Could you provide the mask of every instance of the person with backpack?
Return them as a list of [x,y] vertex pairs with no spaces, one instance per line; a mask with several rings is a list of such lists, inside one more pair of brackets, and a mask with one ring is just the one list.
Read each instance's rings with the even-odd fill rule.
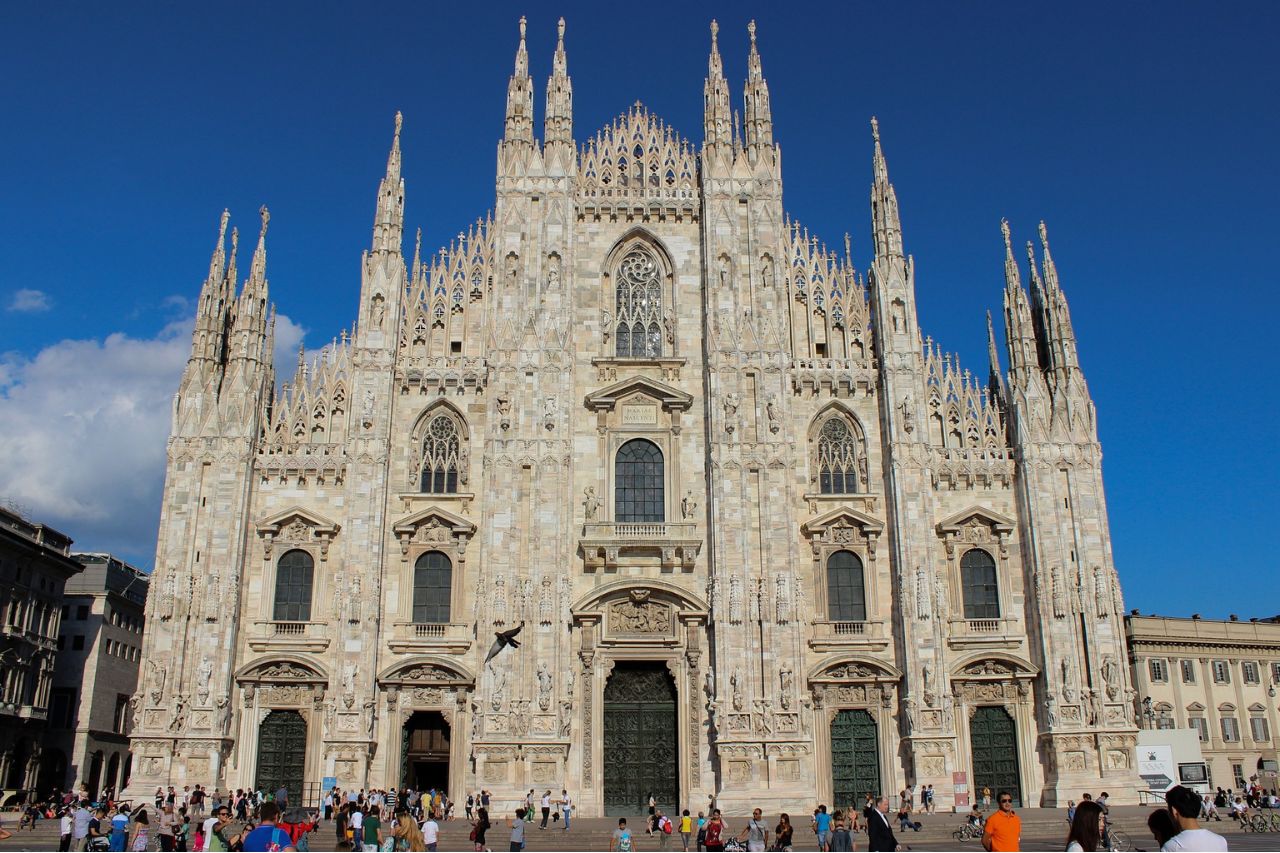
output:
[[674,827],[670,819],[665,815],[661,809],[656,809],[656,831],[659,837],[659,850],[668,850],[671,837]]
[[625,818],[620,818],[618,822],[618,827],[612,834],[609,847],[610,853],[632,853],[633,849],[633,840]]
[[[485,845],[487,831],[490,827],[490,823],[487,809],[482,806],[476,812],[472,830],[470,834],[470,839],[474,844],[475,851],[487,851],[488,849]],[[482,796],[487,799],[487,792],[482,792]]]

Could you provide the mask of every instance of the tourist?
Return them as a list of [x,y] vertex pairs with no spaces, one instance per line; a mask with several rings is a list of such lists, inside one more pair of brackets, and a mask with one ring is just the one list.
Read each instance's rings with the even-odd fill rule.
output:
[[817,837],[818,851],[824,851],[829,850],[829,841],[831,822],[831,817],[827,812],[827,806],[822,803],[814,814],[812,827]]
[[684,809],[680,818],[679,829],[682,839],[682,845],[683,853],[688,853],[690,840],[692,835],[693,823],[689,809]]
[[656,799],[653,792],[650,792],[647,797],[648,809],[648,817],[646,825],[646,835],[652,836],[655,828]]
[[129,817],[126,805],[120,805],[111,821],[111,832],[109,842],[109,851],[118,851],[122,853],[126,850],[129,824]]
[[129,849],[138,853],[149,850],[150,840],[149,818],[145,807],[139,807],[132,816],[134,823],[134,836]]
[[107,837],[107,833],[102,826],[103,821],[106,817],[106,811],[102,808],[98,808],[94,812],[88,824],[85,841],[85,849],[89,849],[95,839]]
[[[486,851],[490,848],[485,847],[486,835],[490,825],[487,808],[481,806],[476,812],[471,835],[471,839],[474,843],[474,849],[477,851]],[[482,799],[487,800],[488,797],[487,792],[482,792]]]
[[1083,802],[1074,809],[1066,846],[1066,851],[1097,851],[1102,849],[1103,835],[1106,829],[1105,816],[1100,805],[1094,802]]
[[933,785],[929,784],[926,789],[927,801],[927,810],[929,814],[934,814],[936,807],[935,793]]
[[229,808],[219,805],[214,810],[213,814],[203,822],[202,827],[204,850],[216,853],[229,850],[231,845],[225,837],[223,833],[229,822],[231,814]]
[[656,812],[656,829],[659,839],[659,850],[665,851],[669,849],[670,838],[674,828],[672,822],[664,813],[660,808]]
[[1016,851],[1020,850],[1021,820],[1013,811],[1013,798],[1010,792],[1001,790],[997,796],[998,810],[987,819],[983,832],[982,843],[985,850],[992,851]]
[[761,808],[755,808],[747,825],[738,837],[739,841],[746,841],[748,851],[766,851],[768,844],[769,831],[766,824],[762,819],[762,812]]
[[424,836],[418,825],[406,809],[401,809],[396,816],[392,831],[393,849],[397,851],[422,851],[426,849]]
[[266,851],[297,851],[288,833],[275,824],[280,812],[278,806],[272,802],[265,802],[258,808],[258,817],[259,825],[243,837],[243,850],[247,853],[266,853]]
[[282,811],[288,807],[288,790],[283,784],[275,791],[275,805]]
[[572,804],[571,799],[566,790],[562,788],[562,794],[560,800],[560,806],[563,817],[563,821],[564,825],[563,830],[567,832],[570,828],[570,819]]
[[205,793],[200,785],[196,785],[193,790],[189,799],[189,814],[192,819],[199,822],[203,819],[205,797]]
[[705,837],[707,820],[704,813],[700,811],[697,817],[696,848],[699,853],[705,850]]
[[60,842],[58,850],[64,852],[70,850],[73,837],[74,826],[74,822],[71,810],[65,808],[60,812],[59,821]]
[[714,809],[711,814],[705,828],[704,847],[706,851],[723,851],[725,847],[725,841],[728,831],[719,809]]
[[1221,822],[1222,818],[1216,803],[1215,798],[1205,797],[1202,800],[1202,812],[1201,819],[1206,821],[1213,819]]
[[546,830],[551,812],[551,792],[548,788],[541,797],[540,805],[542,818],[539,827],[542,830]]
[[175,850],[184,853],[188,848],[187,842],[190,834],[190,821],[187,808],[184,804],[179,810],[175,827],[175,832],[174,836],[175,844]]
[[507,820],[507,825],[510,830],[510,845],[509,849],[512,851],[518,851],[522,850],[524,846],[525,830],[527,823],[528,809],[518,809],[514,811],[515,817]]
[[361,824],[361,830],[360,839],[362,843],[362,849],[368,853],[377,853],[381,847],[383,840],[379,808],[371,803],[368,813],[364,815]]
[[1201,796],[1193,790],[1179,784],[1166,792],[1166,801],[1170,815],[1178,830],[1177,834],[1164,843],[1160,849],[1164,851],[1227,851],[1228,847],[1226,840],[1221,836],[1199,826],[1198,819],[1201,807]]
[[439,826],[434,816],[428,814],[421,827],[421,833],[426,851],[435,851],[437,847],[439,832]]
[[466,818],[469,822],[472,820],[475,801],[475,797],[473,793],[468,793],[465,803],[465,810]]
[[1167,808],[1151,812],[1148,818],[1147,824],[1157,844],[1160,848],[1177,834],[1179,830]]
[[177,824],[177,817],[174,812],[174,807],[171,802],[166,802],[162,809],[158,819],[157,834],[161,851],[175,851],[175,831]]
[[991,805],[991,790],[989,786],[984,786],[982,790],[982,804],[984,809],[989,809]]
[[781,813],[779,822],[775,828],[775,838],[774,849],[781,851],[792,851],[793,828],[788,813]]
[[[89,823],[94,816],[87,807],[84,802],[80,802],[72,813],[73,822],[72,835],[72,849],[81,850],[85,849],[85,840],[87,836]],[[172,846],[162,849],[172,850]]]
[[1067,808],[1067,821],[1070,826],[1074,821],[1076,810],[1076,805],[1074,800],[1069,800]]
[[612,834],[609,847],[610,853],[617,851],[620,853],[630,853],[633,849],[632,837],[630,832],[627,827],[627,822],[625,818],[619,818],[617,827]]
[[843,812],[837,810],[833,816],[833,827],[830,838],[830,850],[845,853],[854,849],[852,835],[845,821]]
[[888,816],[889,800],[887,796],[881,795],[875,802],[875,806],[867,822],[868,838],[868,851],[895,851],[900,849],[898,842],[893,833]]

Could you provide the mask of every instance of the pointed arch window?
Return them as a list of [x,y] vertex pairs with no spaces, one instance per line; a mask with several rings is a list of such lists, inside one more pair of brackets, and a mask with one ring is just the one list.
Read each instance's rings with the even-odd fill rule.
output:
[[819,433],[817,463],[819,472],[820,494],[853,494],[859,491],[858,440],[847,419],[839,415],[833,415],[823,424]]
[[452,582],[452,565],[447,555],[439,551],[427,551],[418,557],[415,563],[413,587],[413,622],[417,624],[447,624],[450,619],[450,606]]
[[294,548],[281,556],[277,566],[273,614],[273,621],[310,621],[314,571],[314,559],[308,552]]
[[615,464],[615,522],[661,522],[665,520],[664,469],[663,453],[654,443],[643,439],[634,439],[624,444],[618,452]]
[[622,358],[658,358],[662,356],[663,331],[662,270],[651,251],[637,245],[625,254],[618,268],[615,296],[615,356]]
[[1000,617],[995,560],[987,551],[974,548],[965,553],[961,559],[961,572],[965,619],[995,619]]
[[841,549],[831,554],[827,561],[827,595],[829,620],[839,622],[859,622],[866,621],[865,582],[863,563],[856,553]]
[[458,426],[452,417],[442,413],[433,417],[429,423],[424,441],[422,457],[421,492],[435,494],[457,493],[458,487],[459,454],[460,446]]

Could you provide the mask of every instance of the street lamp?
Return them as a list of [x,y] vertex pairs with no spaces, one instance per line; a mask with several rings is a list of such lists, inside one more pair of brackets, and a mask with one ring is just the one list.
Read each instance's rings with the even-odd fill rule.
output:
[[1155,713],[1153,709],[1153,701],[1151,697],[1147,696],[1142,699],[1142,710],[1143,716],[1146,721],[1146,728],[1150,729],[1154,728]]

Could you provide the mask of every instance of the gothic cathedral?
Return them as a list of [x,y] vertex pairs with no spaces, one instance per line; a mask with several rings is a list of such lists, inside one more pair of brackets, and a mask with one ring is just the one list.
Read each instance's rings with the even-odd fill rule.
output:
[[[914,274],[875,120],[870,213],[875,252],[864,274],[783,212],[780,157],[753,23],[741,121],[732,111],[713,24],[700,149],[638,103],[590,138],[576,140],[562,20],[537,140],[523,19],[498,153],[495,209],[439,252],[405,259],[399,114],[363,268],[355,328],[277,389],[266,265],[267,211],[244,285],[237,287],[236,231],[225,249],[227,214],[200,297],[191,355],[176,398],[140,692],[133,699],[134,792],[166,785],[280,788],[313,801],[322,785],[490,790],[502,808],[533,789],[569,790],[583,816],[638,813],[651,791],[664,807],[807,812],[818,802],[845,809],[866,794],[932,783],[942,809],[986,787],[1010,789],[1022,805],[1058,805],[1101,782],[1119,802],[1136,800],[1134,696],[1123,644],[1123,602],[1111,552],[1094,409],[1079,363],[1069,310],[1041,224],[1039,257],[1029,242],[1029,296],[1004,225],[1006,374],[989,323],[990,379],[981,383],[919,332]],[[490,655],[496,633],[518,628],[517,643]]]

